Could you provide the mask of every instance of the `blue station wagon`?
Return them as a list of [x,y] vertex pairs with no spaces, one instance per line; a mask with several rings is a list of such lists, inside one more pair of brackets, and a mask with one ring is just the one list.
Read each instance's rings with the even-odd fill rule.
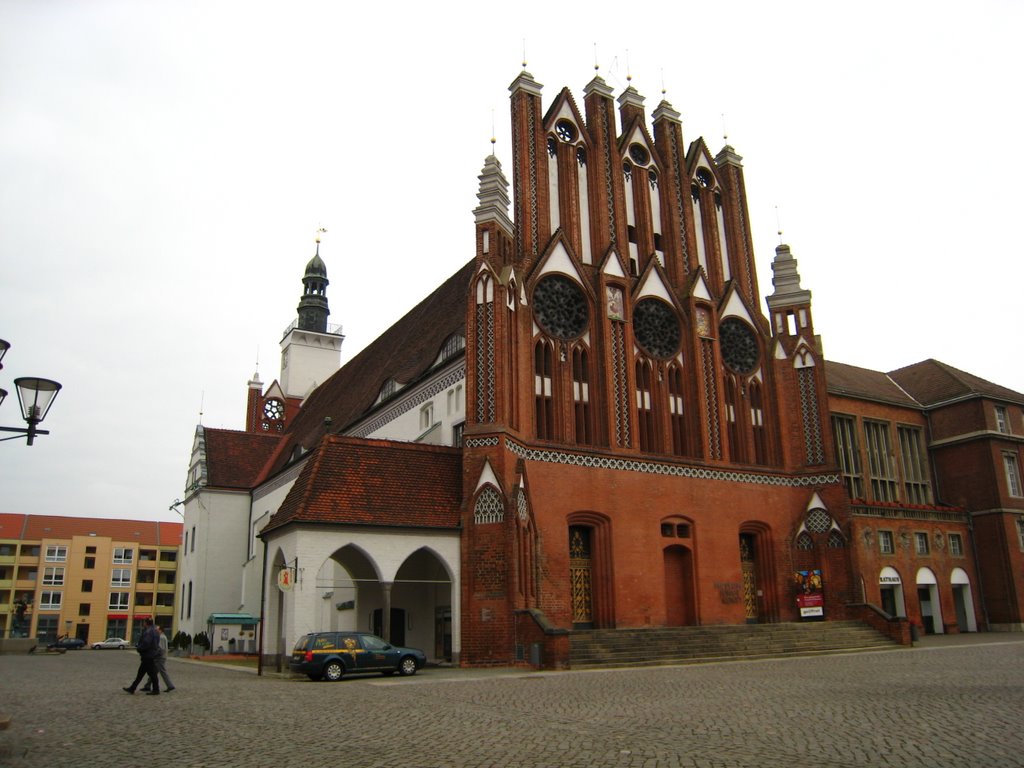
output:
[[426,656],[422,650],[391,645],[378,636],[364,632],[312,632],[299,638],[293,650],[289,663],[291,671],[306,675],[313,680],[338,681],[346,674],[376,672],[386,675],[397,673],[407,676],[414,674],[426,664]]

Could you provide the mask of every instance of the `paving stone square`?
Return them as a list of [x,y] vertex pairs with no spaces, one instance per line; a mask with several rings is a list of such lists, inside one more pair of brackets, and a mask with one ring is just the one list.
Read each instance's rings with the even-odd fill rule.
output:
[[990,637],[959,642],[954,638],[893,651],[625,670],[538,673],[527,670],[425,669],[413,678],[352,677],[333,684],[170,659],[167,666],[178,690],[158,697],[126,694],[120,689],[133,678],[138,656],[128,651],[79,651],[60,655],[0,656],[0,719],[10,717],[9,728],[0,731],[0,765],[16,768],[170,765],[204,768],[215,766],[349,766],[360,768],[559,768],[601,766],[624,768],[799,768],[875,766],[890,768],[1010,768],[1024,765],[1024,637]]

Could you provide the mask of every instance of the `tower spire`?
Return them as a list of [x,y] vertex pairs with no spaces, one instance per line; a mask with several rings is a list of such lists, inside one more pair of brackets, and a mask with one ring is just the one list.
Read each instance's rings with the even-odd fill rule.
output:
[[330,313],[326,293],[328,283],[326,267],[319,254],[320,237],[321,233],[326,233],[326,228],[318,227],[316,238],[316,252],[313,258],[307,263],[302,281],[304,288],[297,310],[298,314],[298,327],[302,330],[316,331],[322,333],[327,331],[327,319]]

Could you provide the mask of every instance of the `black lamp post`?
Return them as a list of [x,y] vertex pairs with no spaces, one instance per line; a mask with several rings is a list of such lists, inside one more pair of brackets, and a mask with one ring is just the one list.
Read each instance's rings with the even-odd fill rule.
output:
[[[27,424],[28,428],[0,427],[0,431],[16,433],[15,437],[0,438],[0,441],[18,439],[22,436],[27,436],[27,445],[32,445],[37,434],[49,434],[48,430],[38,429],[38,425],[44,420],[54,400],[63,385],[53,380],[36,377],[21,377],[14,380],[23,417]],[[0,369],[2,369],[2,359],[11,345],[0,338]],[[8,393],[5,389],[0,389],[0,404],[2,404]]]

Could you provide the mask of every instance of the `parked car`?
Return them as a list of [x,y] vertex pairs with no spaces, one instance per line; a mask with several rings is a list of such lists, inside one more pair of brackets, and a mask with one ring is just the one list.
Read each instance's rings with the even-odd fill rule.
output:
[[91,648],[95,650],[104,649],[117,649],[119,650],[132,647],[128,641],[118,637],[111,637],[93,644]]
[[413,675],[426,664],[425,653],[418,649],[394,646],[377,636],[366,632],[317,632],[302,636],[295,645],[288,665],[293,672],[305,674],[312,680],[338,681],[344,674],[374,672],[391,675],[396,672],[404,676]]
[[70,637],[64,636],[59,638],[54,642],[47,645],[47,649],[54,649],[77,650],[83,648],[86,644],[85,640],[75,637]]

